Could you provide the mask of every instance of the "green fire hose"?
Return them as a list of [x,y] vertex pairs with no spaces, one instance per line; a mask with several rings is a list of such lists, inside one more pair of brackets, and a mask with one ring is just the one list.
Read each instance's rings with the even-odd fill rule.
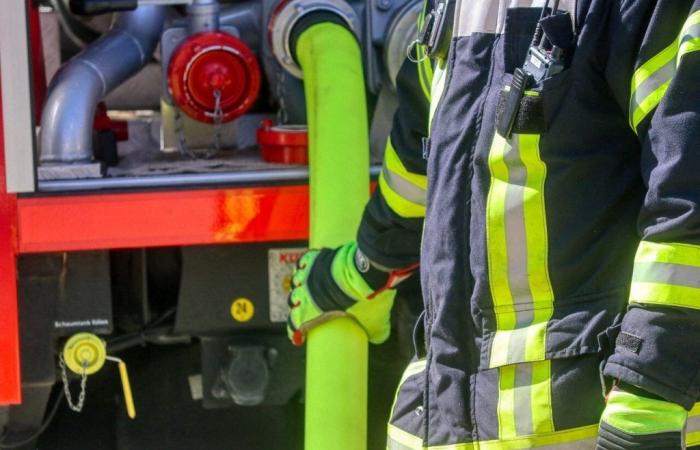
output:
[[[326,22],[313,25],[301,33],[296,46],[296,55],[303,72],[309,134],[310,196],[310,248],[335,247],[354,239],[369,193],[369,149],[365,92],[361,52],[358,43],[350,31],[341,25]],[[363,329],[351,318],[337,318],[317,327],[310,332],[307,341],[306,397],[305,410],[305,450],[361,450],[366,448],[368,339]]]

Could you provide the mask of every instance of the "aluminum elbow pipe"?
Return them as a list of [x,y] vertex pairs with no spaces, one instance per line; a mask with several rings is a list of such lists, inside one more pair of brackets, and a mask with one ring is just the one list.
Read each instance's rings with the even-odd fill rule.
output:
[[150,59],[159,41],[162,32],[167,6],[140,6],[136,10],[121,14],[111,30],[63,66],[51,81],[41,120],[40,141],[40,163],[68,163],[89,162],[92,158],[92,130],[97,103],[112,90],[140,70]]

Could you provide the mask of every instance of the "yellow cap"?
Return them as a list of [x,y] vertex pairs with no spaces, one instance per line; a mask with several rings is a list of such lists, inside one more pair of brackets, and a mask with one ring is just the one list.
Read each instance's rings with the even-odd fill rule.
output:
[[78,333],[70,337],[66,343],[63,350],[63,357],[67,367],[76,374],[83,374],[90,375],[95,373],[101,369],[106,359],[106,348],[105,343],[95,334],[83,332],[85,333]]

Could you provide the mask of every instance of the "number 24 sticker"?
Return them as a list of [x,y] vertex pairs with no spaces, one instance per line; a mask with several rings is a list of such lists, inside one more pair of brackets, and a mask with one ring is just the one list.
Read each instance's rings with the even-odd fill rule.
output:
[[246,322],[252,319],[254,315],[255,311],[254,305],[252,301],[246,298],[238,298],[232,302],[230,310],[231,315],[233,319],[239,322]]

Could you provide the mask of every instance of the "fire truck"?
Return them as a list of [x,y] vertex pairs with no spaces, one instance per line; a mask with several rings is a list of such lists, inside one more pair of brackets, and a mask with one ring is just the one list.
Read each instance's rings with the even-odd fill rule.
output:
[[[396,106],[395,77],[416,32],[421,3],[413,0],[4,0],[0,9],[0,421],[0,448],[145,449],[302,448],[305,350],[290,345],[285,329],[290,278],[295,262],[308,246],[315,201],[308,182],[318,179],[316,190],[347,191],[359,182],[367,193],[380,169],[383,147]],[[342,51],[335,49],[320,69],[305,68],[297,44],[305,30],[322,21],[342,26],[357,44],[360,92],[346,91],[333,66]],[[369,408],[371,446],[379,447],[396,380],[411,349],[410,331],[400,328],[388,345],[371,350],[369,398],[383,399]],[[344,142],[363,159],[359,180],[330,177],[353,163],[355,157],[334,151],[324,164],[336,165],[335,172],[314,173],[314,142],[339,138],[354,116],[366,142]],[[316,110],[309,102],[310,83],[338,83],[339,107]],[[397,314],[414,314],[408,305]]]

